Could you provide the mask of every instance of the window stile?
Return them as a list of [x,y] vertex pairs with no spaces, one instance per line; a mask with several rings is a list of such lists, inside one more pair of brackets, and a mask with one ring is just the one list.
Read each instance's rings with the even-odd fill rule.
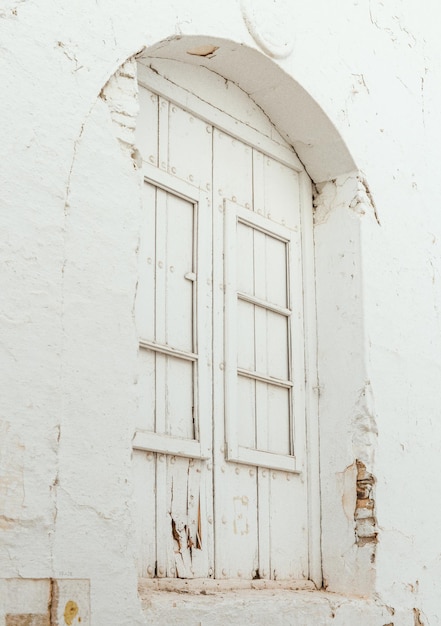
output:
[[[198,362],[194,365],[197,369],[195,397],[195,413],[196,435],[200,443],[201,456],[209,457],[211,451],[211,424],[212,412],[211,408],[212,362],[211,350],[212,344],[211,331],[211,310],[212,306],[210,290],[206,288],[211,282],[212,267],[211,246],[205,233],[211,233],[211,207],[207,194],[201,193],[197,207],[197,220],[195,224],[195,251],[194,270],[196,277],[194,284],[195,302],[195,322],[194,331],[195,343],[194,348],[198,353]],[[210,312],[210,318],[207,320],[207,311]]]
[[224,331],[226,340],[225,345],[225,411],[227,454],[228,459],[238,459],[237,425],[235,419],[237,408],[237,338],[236,287],[237,282],[236,273],[236,226],[237,220],[235,212],[230,206],[228,202],[224,200],[224,217],[225,221],[224,240],[225,300],[225,324]]
[[[163,266],[166,253],[165,244],[166,222],[166,193],[160,189],[156,189],[156,252],[155,281],[155,339],[159,344],[166,344],[166,294],[165,275]],[[155,353],[156,379],[156,394],[155,431],[161,433],[166,433],[166,400],[163,390],[166,386],[167,382],[167,356]]]

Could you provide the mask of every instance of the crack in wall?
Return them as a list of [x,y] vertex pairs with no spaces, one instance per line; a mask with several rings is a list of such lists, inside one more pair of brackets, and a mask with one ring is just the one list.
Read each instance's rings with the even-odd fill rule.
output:
[[57,432],[54,447],[55,461],[56,467],[54,477],[50,489],[52,496],[53,509],[52,522],[52,529],[48,532],[50,545],[50,560],[52,572],[54,569],[54,539],[58,513],[58,490],[60,482],[60,455],[62,432],[62,424],[65,408],[64,404],[65,392],[64,377],[65,379],[64,364],[66,345],[65,310],[65,273],[68,261],[67,254],[67,239],[71,189],[71,181],[76,160],[78,147],[82,139],[85,127],[88,120],[96,103],[95,99],[86,114],[80,126],[78,134],[73,143],[72,156],[65,187],[66,190],[63,208],[62,241],[62,259],[60,275],[60,329],[61,333],[60,350],[59,384],[60,394],[60,413],[59,422],[55,427]]
[[[381,32],[387,35],[393,44],[406,43],[411,49],[417,44],[417,40],[413,33],[402,24],[403,15],[392,14],[389,6],[386,10],[385,7],[385,3],[380,0],[369,0],[369,17],[372,25]],[[398,26],[398,32],[395,27]]]
[[420,610],[416,608],[413,608],[414,620],[414,626],[425,626],[425,625],[421,618],[422,618],[422,615]]

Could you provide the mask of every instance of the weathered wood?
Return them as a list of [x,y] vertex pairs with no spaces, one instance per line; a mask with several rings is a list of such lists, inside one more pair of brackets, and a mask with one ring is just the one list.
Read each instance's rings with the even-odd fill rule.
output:
[[[133,446],[156,452],[156,525],[155,548],[157,561],[154,575],[159,578],[210,579],[266,582],[277,577],[297,587],[297,579],[308,578],[308,484],[303,474],[306,440],[305,423],[300,201],[298,168],[288,167],[283,146],[283,163],[242,140],[212,126],[206,116],[199,117],[176,103],[182,91],[167,84],[156,103],[150,96],[153,125],[157,124],[158,154],[144,164],[146,209],[143,228],[150,232],[139,248],[146,262],[140,275],[138,315],[143,353],[142,393],[153,395],[150,402],[140,399],[140,427]],[[140,571],[145,575],[148,549],[140,542],[144,554]],[[139,509],[139,524],[146,526],[147,510]],[[170,103],[165,96],[169,90],[177,97]],[[162,82],[153,77],[156,88]]]

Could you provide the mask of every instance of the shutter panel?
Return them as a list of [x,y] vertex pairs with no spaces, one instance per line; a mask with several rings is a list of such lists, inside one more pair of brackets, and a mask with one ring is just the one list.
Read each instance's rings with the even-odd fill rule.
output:
[[293,431],[292,386],[290,359],[291,311],[289,299],[289,283],[292,234],[290,230],[226,200],[225,205],[225,277],[226,283],[225,306],[226,362],[226,414],[228,459],[246,464],[296,472],[292,435]]

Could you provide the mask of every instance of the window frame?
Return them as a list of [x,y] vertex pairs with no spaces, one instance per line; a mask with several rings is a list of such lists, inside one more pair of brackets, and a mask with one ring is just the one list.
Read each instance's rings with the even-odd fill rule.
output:
[[177,179],[165,171],[144,162],[143,167],[143,184],[149,184],[157,189],[178,197],[192,204],[194,208],[195,222],[194,232],[196,248],[196,274],[189,279],[194,282],[196,289],[193,299],[194,305],[194,318],[193,323],[194,329],[193,352],[180,350],[139,337],[139,349],[146,349],[157,353],[179,358],[193,362],[194,387],[193,391],[194,403],[194,411],[195,439],[189,439],[162,434],[143,429],[137,428],[134,435],[133,444],[134,449],[197,459],[205,460],[211,457],[210,430],[207,426],[206,420],[199,419],[200,407],[209,403],[203,396],[209,382],[206,368],[201,365],[200,347],[205,345],[201,306],[202,299],[200,291],[204,278],[199,277],[200,259],[199,250],[203,254],[204,247],[203,234],[205,230],[203,222],[203,213],[200,209],[201,201],[201,191],[185,181]]
[[[294,312],[292,304],[293,296],[293,260],[292,247],[294,243],[293,231],[229,200],[224,199],[225,227],[224,265],[225,269],[225,406],[226,430],[226,457],[228,461],[290,472],[299,473],[296,463],[294,434],[296,409],[294,399],[293,364],[292,343],[296,330],[292,325]],[[237,378],[242,372],[237,366],[237,299],[249,299],[238,292],[236,276],[237,246],[236,228],[238,223],[242,223],[271,236],[286,244],[287,273],[286,280],[287,307],[283,308],[262,301],[261,307],[280,313],[287,318],[287,327],[288,379],[285,380],[262,375],[257,372],[250,372],[249,377],[254,380],[280,386],[289,390],[289,454],[284,454],[261,450],[257,448],[250,448],[240,445],[237,430]],[[258,305],[258,298],[253,298],[248,301]]]
[[[302,480],[307,480],[308,499],[307,503],[309,538],[308,543],[309,565],[308,579],[320,587],[322,578],[321,566],[320,527],[319,450],[317,348],[314,252],[313,216],[312,203],[312,183],[301,162],[295,154],[276,141],[251,127],[246,120],[237,119],[197,96],[197,89],[189,91],[140,63],[138,67],[139,71],[139,83],[160,96],[184,108],[215,127],[261,151],[265,154],[290,167],[298,172],[300,189],[300,224],[299,237],[301,241],[301,272],[303,279],[303,337],[301,349],[304,353],[304,380],[299,381],[304,387],[304,421],[307,455],[296,455],[296,471],[305,472]],[[224,375],[223,369],[226,363],[216,363],[213,372],[214,387],[218,386],[216,381]],[[157,167],[151,167],[144,159],[143,172],[147,168],[156,173],[163,172],[160,160]],[[142,445],[141,435],[137,434],[134,440],[141,443],[134,448],[150,450]],[[219,272],[213,267],[213,283],[217,283]],[[212,459],[210,452],[195,458]],[[158,583],[161,579],[152,579],[152,583]],[[217,101],[215,93],[211,102]],[[221,295],[216,291],[215,300]],[[176,179],[173,178],[173,193]],[[163,452],[170,454],[170,448]],[[196,187],[189,185],[194,192]]]

